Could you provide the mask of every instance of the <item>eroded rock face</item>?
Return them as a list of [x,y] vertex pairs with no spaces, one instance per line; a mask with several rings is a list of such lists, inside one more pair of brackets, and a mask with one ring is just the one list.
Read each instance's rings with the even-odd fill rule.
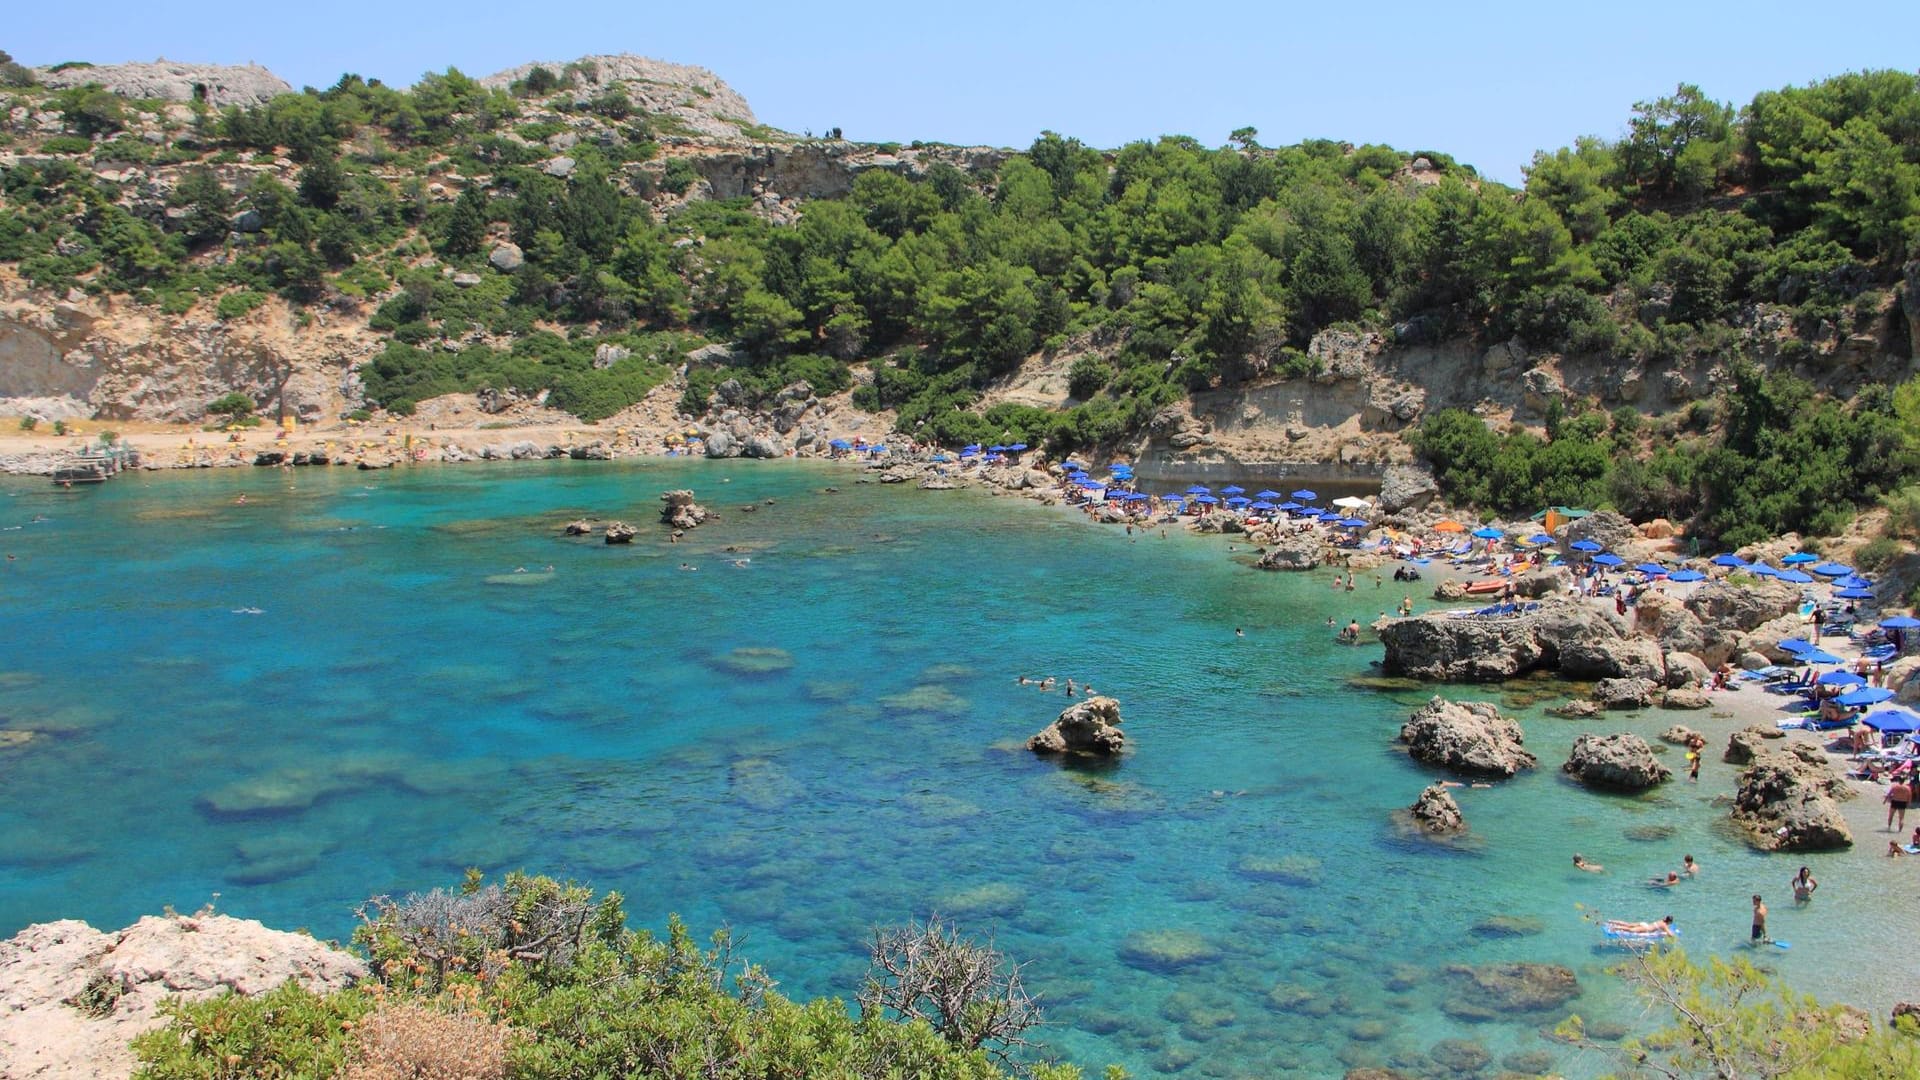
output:
[[605,543],[609,545],[630,544],[636,536],[636,530],[625,523],[616,521],[608,524],[605,529],[604,536]]
[[1626,638],[1607,614],[1568,597],[1543,600],[1538,611],[1503,618],[1452,618],[1442,611],[1395,621],[1382,627],[1380,636],[1385,648],[1384,668],[1387,674],[1443,681],[1498,681],[1537,669],[1555,670],[1579,678],[1635,677],[1664,678],[1664,668],[1657,645],[1647,640]]
[[1437,481],[1431,472],[1423,467],[1404,465],[1389,466],[1383,473],[1379,495],[1381,512],[1388,514],[1395,514],[1407,509],[1415,509],[1425,506],[1438,492]]
[[1047,754],[1072,753],[1099,756],[1111,756],[1120,753],[1124,746],[1125,738],[1118,725],[1122,722],[1118,702],[1110,697],[1098,696],[1076,702],[1062,711],[1054,722],[1028,740],[1027,747],[1033,752]]
[[1672,778],[1671,770],[1659,762],[1646,742],[1636,735],[1621,733],[1610,735],[1581,734],[1576,740],[1563,770],[1589,787],[1620,791],[1642,791]]
[[1769,581],[1746,585],[1733,584],[1723,581],[1701,583],[1687,599],[1685,605],[1706,628],[1727,632],[1751,631],[1773,620],[1796,611],[1800,602],[1799,589],[1786,583]]
[[1537,757],[1523,748],[1524,735],[1518,722],[1500,716],[1495,705],[1487,702],[1449,702],[1437,695],[1413,714],[1400,731],[1400,737],[1416,759],[1467,774],[1506,777],[1537,764]]
[[1748,768],[1739,775],[1732,818],[1743,828],[1751,845],[1765,851],[1833,850],[1851,847],[1854,839],[1837,803],[1853,794],[1844,781],[1833,772],[1823,753],[1808,744],[1792,744],[1780,750],[1758,750]]
[[1459,807],[1446,788],[1439,784],[1433,784],[1424,789],[1418,799],[1410,808],[1411,817],[1422,831],[1434,835],[1451,835],[1465,831],[1467,827]]
[[756,124],[751,108],[745,99],[710,70],[627,54],[586,56],[575,61],[520,64],[477,80],[487,88],[504,88],[525,77],[539,65],[557,76],[571,69],[575,74],[575,87],[559,92],[583,104],[617,86],[629,96],[638,112],[670,115],[702,136],[737,137],[743,128]]
[[37,70],[39,84],[57,89],[97,82],[115,95],[135,99],[156,99],[180,102],[200,100],[215,108],[259,106],[280,95],[294,92],[292,86],[265,68],[255,65],[219,65],[176,62],[162,59],[151,63],[131,63],[72,68],[56,72]]
[[1594,689],[1594,699],[1606,709],[1640,709],[1651,705],[1659,692],[1659,685],[1649,678],[1607,678],[1596,682]]
[[692,529],[712,517],[709,511],[695,503],[693,490],[679,489],[661,493],[660,499],[663,504],[660,515],[662,523],[677,529]]
[[1317,536],[1310,534],[1282,535],[1270,545],[1256,564],[1260,569],[1297,571],[1313,569],[1320,565],[1325,553],[1325,545]]
[[[0,945],[0,1076],[40,1080],[129,1075],[134,1063],[127,1043],[134,1035],[161,1025],[158,1003],[172,995],[197,1000],[229,991],[255,996],[292,979],[321,994],[349,986],[369,974],[363,961],[301,934],[272,930],[255,921],[210,915],[146,917],[120,932],[101,932],[75,919],[31,926]],[[67,1003],[73,999],[92,1003],[88,1012]]]

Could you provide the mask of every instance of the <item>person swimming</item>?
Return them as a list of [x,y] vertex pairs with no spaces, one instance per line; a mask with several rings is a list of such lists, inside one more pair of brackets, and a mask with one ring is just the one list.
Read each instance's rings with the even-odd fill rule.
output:
[[1572,863],[1575,868],[1590,873],[1604,873],[1604,867],[1599,864],[1585,860],[1581,854],[1575,853],[1572,857]]
[[1678,873],[1670,871],[1663,877],[1656,877],[1649,880],[1649,885],[1660,888],[1669,888],[1679,883],[1681,879]]

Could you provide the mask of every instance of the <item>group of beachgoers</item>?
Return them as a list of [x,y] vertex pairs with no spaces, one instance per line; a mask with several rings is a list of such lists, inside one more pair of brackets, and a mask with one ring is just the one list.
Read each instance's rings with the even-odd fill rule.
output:
[[[1059,680],[1052,676],[1048,676],[1036,679],[1025,675],[1019,675],[1016,679],[1017,685],[1036,688],[1044,692],[1053,692]],[[1090,684],[1077,684],[1071,677],[1064,679],[1065,696],[1072,698],[1077,696],[1088,697],[1096,696]]]
[[[1610,936],[1632,939],[1653,939],[1678,937],[1674,916],[1670,914],[1654,920],[1605,919],[1601,925]],[[1773,941],[1768,932],[1769,913],[1762,894],[1756,893],[1751,895],[1750,945],[1775,944],[1785,948],[1785,943]],[[1789,889],[1796,906],[1807,906],[1821,885],[1808,866],[1802,865],[1789,881]],[[1670,889],[1699,874],[1700,868],[1691,854],[1686,854],[1681,869],[1650,878],[1648,885],[1653,888]],[[1604,867],[1586,860],[1576,852],[1572,858],[1574,868],[1590,873],[1604,873]],[[1920,830],[1916,830],[1916,839],[1920,841]]]

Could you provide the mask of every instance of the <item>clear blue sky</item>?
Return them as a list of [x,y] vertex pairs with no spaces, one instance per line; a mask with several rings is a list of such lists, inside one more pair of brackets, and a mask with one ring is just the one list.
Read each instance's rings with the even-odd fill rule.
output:
[[23,63],[167,59],[264,64],[295,85],[327,86],[348,70],[401,86],[450,65],[477,76],[531,60],[565,60],[592,53],[629,52],[711,68],[745,95],[763,122],[798,132],[841,126],[849,138],[873,141],[920,139],[1023,147],[1048,128],[1104,148],[1163,134],[1187,134],[1217,146],[1233,128],[1253,124],[1268,145],[1319,137],[1449,152],[1496,178],[1515,182],[1534,149],[1563,145],[1582,133],[1617,137],[1633,104],[1691,80],[1715,98],[1743,103],[1758,91],[1856,69],[1920,65],[1920,1],[1866,0],[1826,7],[1805,3],[1480,3],[1321,2],[1295,11],[1288,3],[1118,0],[1100,4],[1024,2],[660,3],[591,1],[504,4],[348,0],[299,6],[208,0],[190,4],[96,0],[83,6],[17,3],[0,32],[0,45]]

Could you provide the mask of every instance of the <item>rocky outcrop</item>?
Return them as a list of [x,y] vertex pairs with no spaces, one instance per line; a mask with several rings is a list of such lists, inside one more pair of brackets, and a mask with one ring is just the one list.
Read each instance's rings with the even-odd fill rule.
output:
[[1430,470],[1420,466],[1396,465],[1387,468],[1382,474],[1379,496],[1380,510],[1386,514],[1395,514],[1407,509],[1418,509],[1427,505],[1438,492],[1437,482]]
[[1565,567],[1553,566],[1527,572],[1512,579],[1516,595],[1525,599],[1541,599],[1566,594],[1572,582],[1572,575]]
[[1598,511],[1587,516],[1573,520],[1566,525],[1560,539],[1564,552],[1578,555],[1565,546],[1581,540],[1591,540],[1600,544],[1606,549],[1624,557],[1634,554],[1643,542],[1641,534],[1629,519],[1613,511]]
[[1384,624],[1379,635],[1385,647],[1385,673],[1441,681],[1490,681],[1507,679],[1536,669],[1555,670],[1577,678],[1637,677],[1659,679],[1665,677],[1658,647],[1648,640],[1627,639],[1609,615],[1566,596],[1544,600],[1539,610],[1515,616],[1492,618],[1453,618],[1441,611]]
[[1028,740],[1027,748],[1035,753],[1050,754],[1068,753],[1095,756],[1114,756],[1123,750],[1125,738],[1119,727],[1122,721],[1118,701],[1108,697],[1092,697],[1072,704],[1062,711],[1054,722]]
[[1796,611],[1800,602],[1800,591],[1790,584],[1772,581],[1743,585],[1720,581],[1701,583],[1686,599],[1685,605],[1707,629],[1728,634],[1751,631],[1775,619]]
[[1610,735],[1581,734],[1576,740],[1563,770],[1587,786],[1618,791],[1639,791],[1648,789],[1671,778],[1671,771],[1659,762],[1646,742],[1636,735],[1622,733]]
[[1783,738],[1785,734],[1777,729],[1770,729],[1755,725],[1731,733],[1727,747],[1723,754],[1723,761],[1730,764],[1743,765],[1751,763],[1766,747],[1764,742]]
[[1671,710],[1700,710],[1710,708],[1712,703],[1707,691],[1697,686],[1667,689],[1662,695],[1659,703],[1661,708]]
[[1269,545],[1256,564],[1259,569],[1296,571],[1313,569],[1319,566],[1324,558],[1326,546],[1317,536],[1310,534],[1283,535]]
[[118,96],[134,99],[186,102],[201,101],[218,110],[227,106],[250,107],[264,104],[277,96],[294,92],[289,84],[265,68],[255,65],[222,65],[183,63],[163,59],[150,63],[130,63],[76,67],[58,71],[36,70],[39,84],[53,89],[96,83]]
[[605,543],[609,545],[630,544],[637,534],[635,529],[623,522],[615,521],[608,524],[605,529],[604,536]]
[[1598,680],[1593,689],[1594,700],[1607,709],[1638,709],[1650,706],[1659,692],[1660,686],[1651,679],[1636,677],[1632,678],[1610,678]]
[[129,1039],[164,1022],[157,1008],[167,998],[201,999],[229,992],[257,995],[292,980],[320,993],[347,987],[369,973],[361,960],[301,934],[272,930],[255,921],[220,915],[172,916],[149,916],[118,932],[102,932],[76,920],[33,925],[0,945],[0,1076],[37,1080],[128,1075],[133,1068]]
[[1457,804],[1445,787],[1437,783],[1427,787],[1409,809],[1412,820],[1425,833],[1433,835],[1452,835],[1465,831],[1467,825]]
[[1435,695],[1402,726],[1399,737],[1415,759],[1470,775],[1508,777],[1537,764],[1537,757],[1523,748],[1524,735],[1517,721],[1500,716],[1496,706],[1487,702],[1449,702]]
[[1668,652],[1663,658],[1666,673],[1665,686],[1670,689],[1696,688],[1706,685],[1712,677],[1707,665],[1695,654],[1684,652]]
[[1681,746],[1687,745],[1694,740],[1701,737],[1698,732],[1684,725],[1676,724],[1666,729],[1659,737],[1662,742],[1672,745]]
[[698,526],[712,516],[708,510],[695,503],[693,490],[678,489],[661,493],[659,497],[663,505],[660,514],[661,522],[676,529],[690,529]]
[[563,528],[564,534],[568,536],[584,536],[590,534],[593,528],[592,523],[582,518],[568,523]]
[[1854,839],[1837,803],[1853,794],[1842,779],[1834,773],[1822,752],[1808,744],[1796,743],[1779,750],[1761,750],[1738,779],[1732,818],[1743,829],[1751,846],[1764,851],[1832,850],[1851,847]]
[[746,100],[714,73],[703,68],[665,62],[628,54],[586,56],[574,61],[529,63],[503,70],[478,80],[486,88],[505,88],[524,79],[538,66],[571,82],[556,93],[584,106],[617,86],[625,93],[637,112],[670,116],[701,136],[737,139],[745,129],[756,125],[755,115]]

